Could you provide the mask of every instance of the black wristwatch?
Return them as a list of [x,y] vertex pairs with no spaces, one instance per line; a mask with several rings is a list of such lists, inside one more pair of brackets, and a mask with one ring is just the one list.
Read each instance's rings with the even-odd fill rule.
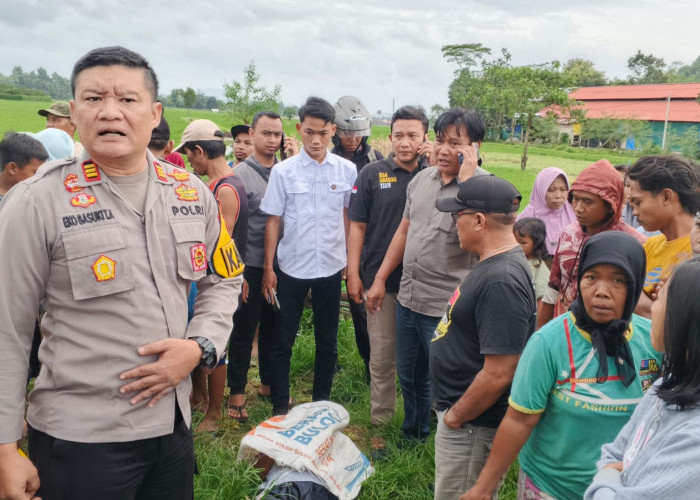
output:
[[197,342],[202,352],[201,360],[198,367],[207,369],[211,369],[216,366],[218,359],[215,346],[207,337],[195,336],[188,339]]

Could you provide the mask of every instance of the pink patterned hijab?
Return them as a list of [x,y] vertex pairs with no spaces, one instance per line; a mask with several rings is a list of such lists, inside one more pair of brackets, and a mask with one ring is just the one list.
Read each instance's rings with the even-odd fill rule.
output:
[[563,170],[555,167],[550,167],[541,171],[538,175],[535,181],[529,203],[518,217],[518,219],[525,217],[534,217],[544,221],[546,228],[546,246],[549,254],[552,255],[555,253],[560,235],[566,226],[576,220],[573,208],[568,201],[559,209],[553,210],[548,207],[545,196],[550,186],[558,176],[562,176],[566,182],[567,188],[571,187],[567,176]]

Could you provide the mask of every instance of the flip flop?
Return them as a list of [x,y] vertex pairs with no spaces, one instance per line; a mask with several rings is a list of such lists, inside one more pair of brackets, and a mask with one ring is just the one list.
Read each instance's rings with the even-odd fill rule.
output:
[[234,410],[238,412],[238,417],[228,415],[228,419],[234,420],[242,424],[248,423],[249,416],[243,416],[243,411],[247,411],[247,407],[245,403],[241,405],[236,405],[228,404],[228,410]]

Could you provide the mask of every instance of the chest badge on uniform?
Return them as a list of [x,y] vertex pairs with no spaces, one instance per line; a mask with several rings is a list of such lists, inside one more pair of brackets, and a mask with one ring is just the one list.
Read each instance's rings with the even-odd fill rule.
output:
[[104,255],[100,255],[97,260],[93,263],[92,267],[96,280],[99,282],[110,280],[116,278],[116,262],[112,259]]
[[195,201],[199,200],[198,191],[194,188],[184,184],[181,184],[175,188],[175,192],[179,200],[186,201]]
[[192,265],[193,271],[197,272],[205,270],[207,266],[206,249],[205,244],[198,244],[194,245],[190,248]]
[[174,170],[174,171],[167,174],[169,176],[173,178],[174,180],[182,182],[188,180],[190,176],[189,172],[180,170]]
[[101,175],[98,167],[95,163],[90,160],[84,162],[82,166],[83,175],[86,181],[89,182],[97,181],[101,179]]
[[153,163],[157,178],[163,182],[168,182],[168,179],[164,170],[161,164],[157,162]]
[[64,181],[64,186],[67,191],[73,193],[80,191],[83,188],[78,185],[79,179],[76,174],[68,174]]
[[92,204],[96,203],[96,198],[92,195],[87,194],[81,193],[70,199],[71,206],[85,208]]

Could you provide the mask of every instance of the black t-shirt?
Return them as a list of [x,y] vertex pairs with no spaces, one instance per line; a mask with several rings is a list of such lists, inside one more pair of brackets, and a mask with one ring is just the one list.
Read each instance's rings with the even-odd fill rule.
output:
[[[425,162],[419,164],[411,173],[397,165],[391,157],[368,164],[359,173],[350,200],[348,215],[350,220],[367,224],[360,262],[360,273],[364,286],[367,290],[372,284],[395,232],[401,221],[406,200],[406,189],[413,176],[426,166]],[[402,269],[400,264],[389,277],[386,283],[386,291],[392,293],[398,292]]]
[[[484,365],[484,355],[516,355],[522,352],[536,325],[536,299],[528,262],[521,248],[518,247],[478,262],[457,289],[449,302],[447,310],[435,331],[430,350],[430,369],[434,408],[439,411],[451,407],[465,392]],[[509,389],[499,399],[494,405],[469,423],[476,425],[494,428],[499,425],[508,407]]]

